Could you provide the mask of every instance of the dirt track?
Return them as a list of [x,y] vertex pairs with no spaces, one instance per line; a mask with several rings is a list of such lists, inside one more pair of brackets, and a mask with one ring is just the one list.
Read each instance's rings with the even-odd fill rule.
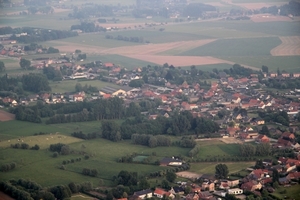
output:
[[270,53],[271,53],[272,56],[287,56],[300,55],[300,36],[294,36],[290,37],[280,37],[282,44],[272,49]]
[[14,120],[15,119],[15,115],[2,110],[0,110],[0,121],[7,121]]

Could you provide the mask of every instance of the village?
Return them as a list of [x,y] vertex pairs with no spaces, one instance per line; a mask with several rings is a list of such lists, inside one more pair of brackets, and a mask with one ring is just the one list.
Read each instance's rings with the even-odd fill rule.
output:
[[[157,99],[162,102],[154,111],[141,113],[151,120],[155,120],[159,115],[168,118],[175,112],[189,111],[193,117],[205,117],[213,120],[219,124],[220,129],[213,137],[240,143],[253,142],[259,144],[269,144],[272,148],[284,153],[277,160],[267,159],[258,160],[256,166],[249,166],[248,170],[249,174],[237,179],[218,179],[212,174],[204,174],[199,177],[193,177],[190,183],[182,182],[168,190],[157,188],[153,191],[149,189],[136,192],[128,199],[143,199],[153,197],[172,199],[182,196],[188,200],[225,198],[226,194],[234,195],[240,199],[246,199],[247,195],[252,194],[260,197],[265,191],[272,193],[280,186],[288,187],[299,183],[300,177],[300,146],[296,134],[299,130],[298,124],[300,104],[300,89],[296,89],[286,92],[271,93],[266,91],[260,82],[258,73],[254,73],[249,76],[235,78],[223,72],[217,74],[218,78],[211,81],[204,86],[198,83],[189,84],[185,80],[181,85],[173,84],[164,77],[153,77],[147,72],[148,80],[155,80],[152,84],[144,82],[145,71],[147,67],[130,70],[125,69],[111,62],[103,63],[99,60],[88,64],[77,64],[75,54],[70,54],[72,57],[70,62],[65,59],[66,54],[61,54],[61,58],[38,60],[32,60],[32,67],[38,70],[51,66],[58,70],[63,66],[68,68],[71,73],[64,77],[57,83],[62,84],[66,81],[81,79],[88,79],[108,82],[115,85],[99,88],[98,92],[88,93],[81,91],[65,93],[53,93],[49,92],[29,95],[25,98],[15,99],[11,97],[0,97],[1,107],[15,107],[19,105],[29,105],[41,100],[47,104],[67,103],[88,101],[118,97],[123,99],[126,105],[145,99],[153,100]],[[285,112],[289,118],[284,120],[288,122],[283,130],[275,127],[283,127],[280,120],[267,119],[260,116],[258,112]],[[263,75],[262,80],[275,79],[281,80],[296,79],[300,77],[300,73],[265,73],[259,72]],[[2,48],[1,55],[11,56],[17,52],[16,58],[25,53],[22,46],[14,46],[9,49]],[[166,163],[160,164],[166,166],[179,166],[183,164],[181,160],[169,158]],[[156,80],[160,83],[154,86]],[[166,64],[167,71],[170,67]],[[43,52],[41,48],[38,52]],[[190,73],[187,69],[186,73]]]

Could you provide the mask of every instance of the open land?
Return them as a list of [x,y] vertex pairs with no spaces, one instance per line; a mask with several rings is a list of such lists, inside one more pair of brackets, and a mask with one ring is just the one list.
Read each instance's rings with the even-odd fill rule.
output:
[[0,121],[3,121],[1,122],[6,121],[14,120],[15,119],[15,115],[2,110],[0,110]]

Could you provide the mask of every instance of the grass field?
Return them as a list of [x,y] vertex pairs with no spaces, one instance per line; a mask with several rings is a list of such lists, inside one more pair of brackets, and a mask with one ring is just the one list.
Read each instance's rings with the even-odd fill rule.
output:
[[276,72],[278,68],[279,69],[281,70],[285,70],[289,72],[300,72],[300,56],[261,56],[257,55],[259,56],[225,56],[227,57],[222,56],[218,56],[218,58],[228,60],[237,63],[241,63],[259,68],[263,65],[264,65],[268,66],[269,70],[269,71]]
[[[299,199],[300,195],[300,186],[298,185],[293,185],[295,186],[285,187],[279,187],[281,188],[277,189],[275,193],[272,194],[279,198],[282,199]],[[287,191],[283,194],[280,194],[280,192],[284,192],[282,191]]]
[[[208,163],[192,163],[189,171],[201,174],[215,174],[215,166],[221,162],[210,162]],[[235,173],[247,168],[254,165],[256,163],[254,162],[238,162],[232,163],[228,162],[224,162],[224,164],[226,164],[229,170],[229,173]]]
[[[61,134],[67,135],[71,135],[71,133],[81,131],[85,133],[97,132],[100,131],[101,125],[101,121],[83,122],[72,123],[62,124],[56,124],[50,125],[40,124],[36,124],[28,122],[13,120],[14,121],[0,122],[0,140],[19,139],[17,138],[23,137],[32,136],[36,133],[41,133],[39,132],[48,133],[55,133],[57,132]],[[122,123],[122,120],[119,120],[118,123]]]
[[75,87],[77,83],[79,83],[83,86],[87,85],[88,86],[90,85],[99,89],[100,89],[104,87],[109,86],[114,88],[118,88],[119,87],[118,85],[107,82],[105,82],[98,80],[87,80],[83,79],[83,80],[78,79],[76,80],[64,80],[60,82],[50,82],[50,84],[49,84],[52,89],[52,92],[57,93],[71,92],[75,92]]
[[[176,147],[166,147],[150,148],[138,145],[132,145],[130,141],[125,141],[117,143],[101,139],[82,141],[75,139],[72,144],[69,144],[72,149],[82,150],[92,156],[90,159],[86,160],[82,159],[82,161],[69,164],[66,165],[66,170],[61,170],[57,167],[61,166],[63,160],[74,159],[84,156],[75,154],[64,156],[60,156],[56,158],[52,158],[52,153],[45,149],[37,151],[6,148],[7,149],[0,149],[0,165],[4,163],[16,162],[18,167],[14,170],[6,173],[0,172],[1,177],[5,180],[18,177],[29,178],[39,183],[44,186],[49,186],[57,184],[67,184],[71,181],[78,182],[90,181],[96,185],[99,183],[99,179],[103,179],[109,184],[113,176],[118,174],[120,170],[125,170],[138,172],[139,175],[146,175],[150,172],[152,172],[167,168],[154,165],[152,165],[121,163],[116,162],[118,158],[135,152],[141,154],[148,155],[155,151],[157,155],[157,159],[160,159],[165,156],[186,155],[189,150]],[[99,176],[95,178],[84,176],[80,174],[83,168],[87,166],[92,169],[98,169],[99,173]],[[45,140],[45,144],[47,142],[51,144],[50,140]]]

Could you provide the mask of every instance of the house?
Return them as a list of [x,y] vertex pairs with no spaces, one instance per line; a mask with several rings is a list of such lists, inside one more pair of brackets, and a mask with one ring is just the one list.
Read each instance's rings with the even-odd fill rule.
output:
[[293,77],[295,78],[299,78],[300,77],[300,73],[293,73]]
[[295,135],[292,133],[288,132],[284,132],[281,136],[281,138],[286,140],[293,141],[295,139]]
[[260,190],[262,188],[262,184],[260,182],[250,181],[245,183],[244,182],[241,186],[241,189],[243,189],[243,191],[252,191],[252,192],[256,190]]
[[292,147],[292,143],[290,141],[280,138],[279,138],[276,145],[274,145],[278,147],[279,148],[283,148],[281,147],[287,148],[291,148]]
[[199,195],[196,193],[191,193],[186,196],[186,200],[199,200]]
[[138,198],[143,199],[152,198],[153,194],[151,189],[147,189],[145,190],[134,192],[133,197],[136,197],[136,199]]
[[173,186],[175,187],[170,187],[172,188],[168,191],[171,193],[175,195],[176,194],[183,195],[184,193],[184,188],[183,188],[179,186]]
[[290,172],[287,176],[286,178],[289,180],[299,180],[300,178],[300,172]]
[[202,190],[213,191],[215,190],[215,183],[214,182],[206,181],[202,183],[201,188]]
[[154,192],[153,191],[153,195],[161,199],[165,197],[170,198],[174,199],[172,198],[176,197],[171,193],[166,191],[161,188],[156,188]]
[[127,94],[127,93],[126,89],[118,89],[107,86],[105,87],[100,89],[99,91],[99,95],[101,95],[101,96],[106,94],[110,94],[112,96],[126,96]]
[[179,159],[173,157],[171,158],[166,157],[164,158],[160,161],[160,165],[163,166],[181,166],[183,163],[183,161]]
[[209,199],[213,198],[212,192],[211,194],[209,191],[203,191],[205,192],[200,192],[199,195],[199,199],[204,200],[209,200]]
[[255,140],[256,142],[261,143],[269,143],[270,141],[270,139],[265,135],[260,134]]
[[228,189],[228,194],[239,195],[239,194],[243,194],[243,190],[239,188],[231,188],[233,189]]

